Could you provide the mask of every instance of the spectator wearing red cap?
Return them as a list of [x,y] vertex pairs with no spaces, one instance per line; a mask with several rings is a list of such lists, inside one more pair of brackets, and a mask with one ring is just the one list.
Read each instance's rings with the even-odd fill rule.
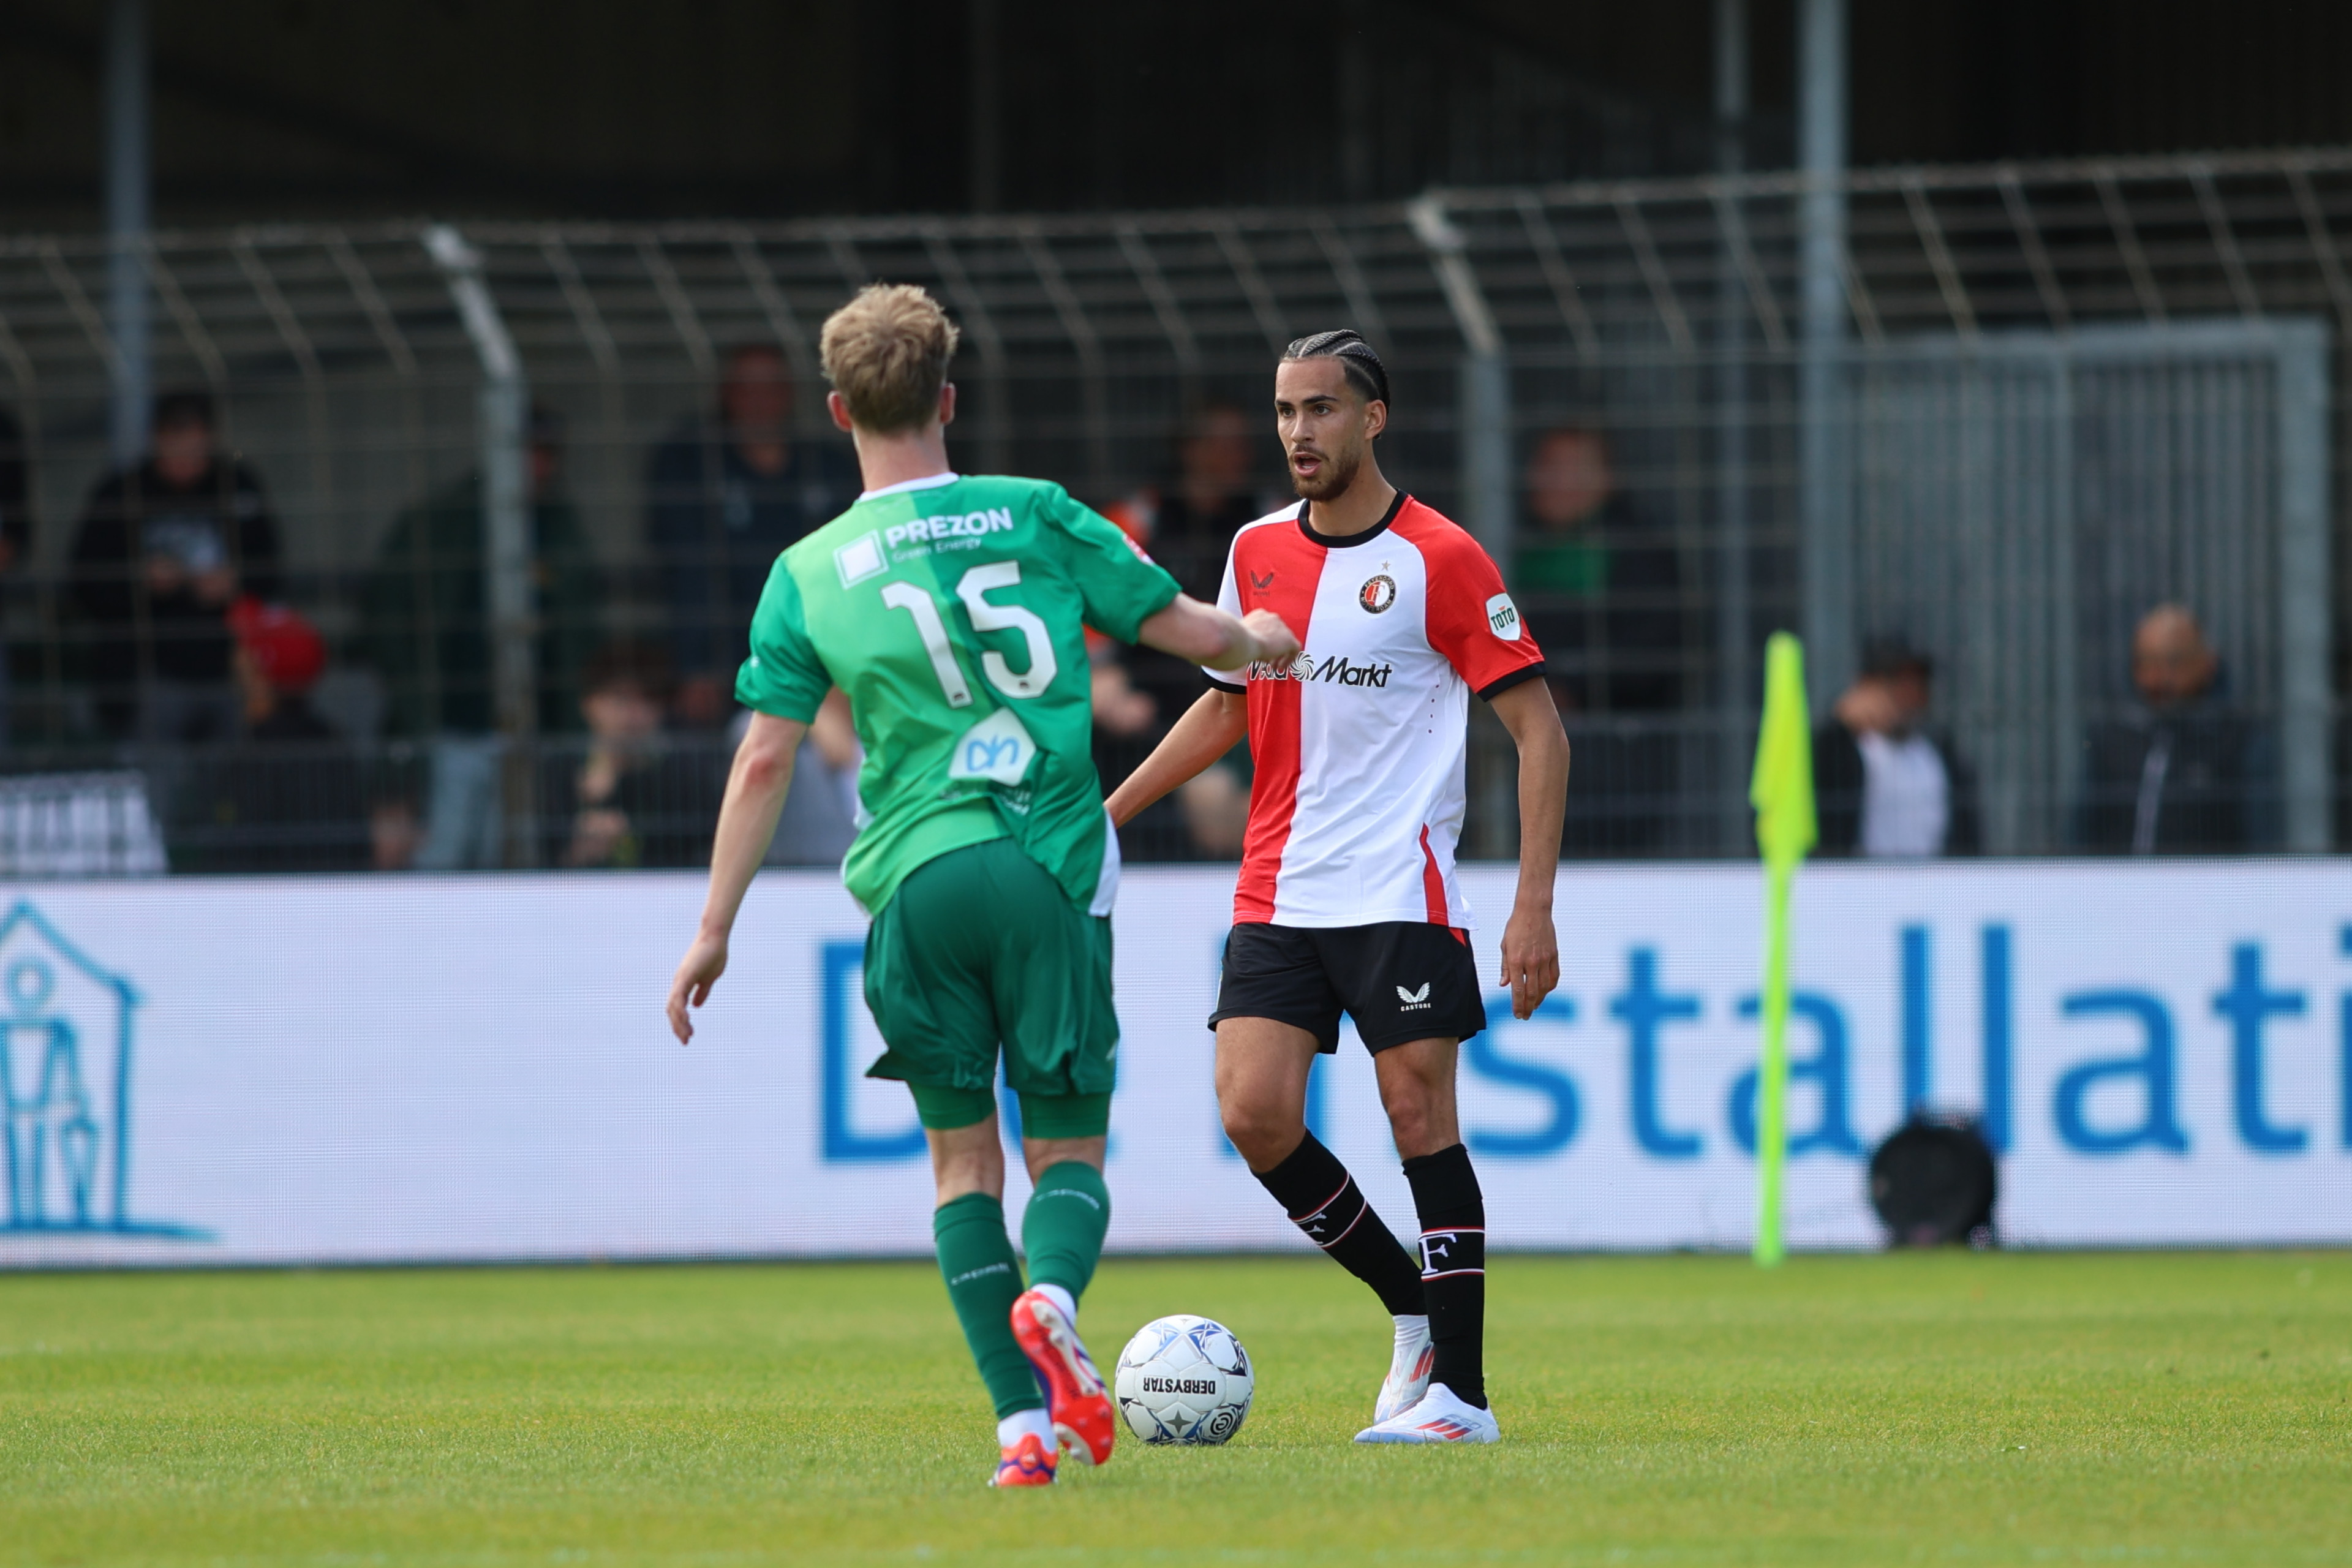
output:
[[233,640],[231,664],[247,731],[242,741],[207,750],[168,832],[173,868],[180,871],[259,872],[357,869],[368,862],[369,831],[356,761],[335,730],[313,710],[308,695],[327,667],[327,648],[318,630],[295,609],[246,595],[232,604],[225,619]]
[[294,608],[246,596],[234,603],[226,618],[235,641],[233,668],[239,689],[248,736],[257,741],[318,741],[336,738],[333,730],[310,709],[308,694],[326,668],[326,645],[316,628]]

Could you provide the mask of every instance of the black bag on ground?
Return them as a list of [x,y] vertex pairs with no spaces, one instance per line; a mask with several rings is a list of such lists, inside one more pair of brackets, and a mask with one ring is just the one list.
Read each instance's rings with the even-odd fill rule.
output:
[[1994,1212],[1998,1193],[1997,1163],[1992,1151],[1972,1120],[1916,1113],[1876,1148],[1867,1167],[1871,1204],[1885,1228],[1889,1247],[1931,1247],[1964,1242],[1979,1249],[1995,1245]]

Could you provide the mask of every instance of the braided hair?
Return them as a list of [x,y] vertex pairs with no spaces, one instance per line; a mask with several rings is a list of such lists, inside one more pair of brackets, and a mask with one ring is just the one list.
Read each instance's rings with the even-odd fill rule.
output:
[[1349,384],[1367,401],[1391,402],[1388,377],[1379,356],[1359,332],[1342,327],[1297,338],[1288,344],[1283,356],[1285,363],[1328,356],[1339,360]]

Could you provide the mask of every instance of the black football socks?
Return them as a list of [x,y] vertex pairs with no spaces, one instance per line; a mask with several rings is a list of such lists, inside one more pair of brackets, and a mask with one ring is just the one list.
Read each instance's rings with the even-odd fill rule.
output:
[[[1419,1315],[1426,1311],[1422,1272],[1368,1202],[1341,1162],[1308,1131],[1298,1147],[1271,1170],[1254,1173],[1297,1226],[1331,1258],[1369,1286],[1391,1315]],[[1474,1206],[1477,1198],[1475,1179],[1470,1184]],[[1466,1155],[1462,1167],[1467,1176]]]
[[1405,1160],[1402,1166],[1412,1190],[1421,1227],[1421,1288],[1425,1298],[1433,1354],[1431,1378],[1467,1404],[1482,1409],[1487,1406],[1483,1380],[1483,1331],[1485,1274],[1485,1220],[1482,1194],[1465,1147],[1458,1143],[1431,1154]]

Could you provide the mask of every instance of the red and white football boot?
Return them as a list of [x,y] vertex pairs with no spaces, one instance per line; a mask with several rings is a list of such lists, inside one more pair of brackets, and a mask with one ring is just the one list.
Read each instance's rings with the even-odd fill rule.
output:
[[996,1487],[1034,1487],[1054,1484],[1058,1457],[1035,1435],[1025,1435],[1014,1445],[1002,1447],[999,1467],[990,1484]]
[[1047,1393],[1049,1414],[1066,1456],[1090,1467],[1107,1462],[1112,1453],[1117,1418],[1102,1380],[1070,1320],[1045,1291],[1034,1288],[1017,1298],[1011,1310],[1011,1328]]

